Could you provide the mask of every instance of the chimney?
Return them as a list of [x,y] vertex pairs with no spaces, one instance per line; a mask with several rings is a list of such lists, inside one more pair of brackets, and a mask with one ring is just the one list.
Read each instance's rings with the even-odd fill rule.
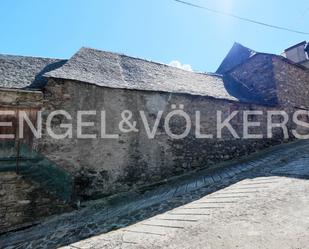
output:
[[305,41],[302,42],[297,44],[284,50],[283,54],[282,52],[282,56],[283,56],[290,60],[294,62],[302,65],[308,68],[309,68],[309,43],[308,43]]

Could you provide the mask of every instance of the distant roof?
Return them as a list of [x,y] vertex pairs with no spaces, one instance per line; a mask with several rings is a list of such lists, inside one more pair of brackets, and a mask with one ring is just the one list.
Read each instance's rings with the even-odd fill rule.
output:
[[26,88],[32,85],[36,88],[40,88],[39,86],[46,83],[46,79],[41,76],[46,72],[56,68],[64,64],[64,60],[44,58],[34,57],[19,56],[9,55],[0,55],[0,87],[5,88],[13,88],[17,89],[22,88]]
[[238,43],[234,43],[233,47],[232,47],[227,55],[219,67],[216,72],[218,74],[222,74],[222,75],[226,73],[235,67],[243,63],[256,53],[256,52]]
[[105,87],[127,89],[151,91],[158,91],[174,93],[182,93],[196,95],[207,96],[220,99],[224,99],[237,101],[237,99],[228,93],[224,86],[222,77],[201,73],[191,72],[162,64],[120,54],[108,52],[87,48],[81,48],[68,62],[58,69],[48,72],[43,76],[64,79],[74,80]]
[[307,42],[306,41],[302,41],[304,42],[301,42],[290,47],[285,49],[284,52],[286,52],[297,47],[301,46],[305,46]]

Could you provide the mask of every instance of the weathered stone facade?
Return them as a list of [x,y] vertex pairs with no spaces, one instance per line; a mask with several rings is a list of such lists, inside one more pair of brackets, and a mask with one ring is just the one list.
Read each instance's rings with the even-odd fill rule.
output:
[[249,60],[233,69],[228,74],[237,80],[236,84],[232,85],[232,89],[236,85],[240,85],[244,87],[246,92],[242,92],[241,95],[249,97],[248,100],[255,100],[260,103],[265,104],[276,105],[277,103],[276,87],[275,84],[273,68],[272,63],[272,55],[259,54],[252,56]]
[[[0,233],[32,225],[38,222],[43,218],[55,214],[57,214],[72,210],[67,201],[62,200],[48,190],[53,190],[46,187],[47,185],[51,186],[56,179],[48,179],[51,177],[57,177],[56,171],[50,165],[46,165],[46,160],[32,153],[34,147],[32,134],[29,127],[25,123],[24,128],[24,138],[20,140],[19,152],[17,152],[17,145],[19,129],[18,120],[18,112],[25,111],[35,125],[37,117],[37,112],[41,109],[42,105],[43,96],[42,92],[21,90],[5,89],[0,89],[0,111],[10,111],[11,113],[7,115],[1,115],[0,122],[11,122],[11,126],[6,127],[4,126],[0,127],[0,135],[9,134],[14,135],[14,138],[6,139],[0,139]],[[16,174],[17,170],[21,174]]]
[[273,57],[274,72],[279,106],[287,108],[301,108],[309,111],[309,69],[305,69],[295,65],[288,63],[277,57]]
[[[266,115],[259,117],[257,121],[261,121],[261,127],[250,131],[254,133],[264,134],[265,139],[257,140],[234,139],[228,129],[223,129],[222,139],[217,139],[217,110],[221,110],[225,118],[233,111],[241,111],[231,122],[241,138],[243,132],[242,119],[242,110],[260,110],[265,111],[271,109],[264,106],[240,103],[235,101],[221,100],[205,97],[186,94],[177,94],[104,88],[88,84],[65,80],[50,80],[45,91],[45,115],[54,110],[65,110],[71,114],[73,120],[69,122],[76,126],[76,115],[78,110],[95,110],[99,114],[102,110],[106,110],[106,118],[107,134],[119,134],[119,139],[100,139],[101,124],[99,115],[83,120],[95,123],[94,128],[85,128],[84,133],[97,134],[98,139],[76,139],[76,128],[72,139],[54,140],[45,134],[42,140],[38,141],[38,147],[41,153],[75,176],[77,194],[84,198],[94,198],[127,190],[135,187],[153,183],[190,171],[203,168],[211,169],[217,167],[219,162],[243,156],[281,141],[276,138],[272,139],[266,139]],[[164,120],[167,114],[172,111],[171,104],[182,105],[194,123],[189,136],[184,139],[176,140],[169,137],[164,130]],[[122,110],[132,110],[139,132],[133,133],[121,134],[118,127]],[[161,121],[158,127],[157,135],[153,140],[147,137],[139,112],[144,110],[152,128],[159,110],[164,111]],[[201,134],[213,134],[214,139],[195,139],[195,111],[201,111]],[[170,124],[174,132],[183,132],[185,125],[184,120],[175,118]],[[61,134],[66,130],[59,128],[59,124],[68,122],[64,117],[54,122],[54,132]]]
[[66,211],[70,211],[71,209],[66,203],[56,198],[34,183],[24,179],[21,175],[18,175],[14,172],[0,172],[0,234],[9,230],[18,229],[25,226],[29,226],[35,224],[45,217],[55,214],[62,213]]
[[287,110],[295,108],[302,108],[308,110],[309,108],[309,102],[308,98],[309,94],[309,70],[282,57],[268,54],[256,54],[249,59],[244,63],[231,70],[228,74],[235,80],[233,85],[230,87],[237,87],[242,89],[241,95],[246,95],[253,99],[262,103],[283,108]]

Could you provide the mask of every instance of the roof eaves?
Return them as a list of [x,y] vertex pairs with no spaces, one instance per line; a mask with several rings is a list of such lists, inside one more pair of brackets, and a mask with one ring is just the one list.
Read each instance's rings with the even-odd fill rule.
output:
[[[240,102],[240,100],[235,97],[228,98],[226,97],[218,97],[189,92],[173,91],[175,92],[171,91],[157,90],[157,91],[149,89],[139,89],[129,88],[121,87],[123,88],[118,87],[116,88],[108,86],[101,86],[95,83],[89,81],[87,82],[82,81],[72,78],[63,78],[56,76],[51,76],[53,75],[47,77],[49,78],[59,80],[67,81],[71,81],[84,84],[93,85],[99,87],[107,88],[112,89],[121,89],[131,91],[138,91],[153,92],[157,92],[173,94],[178,94],[194,96],[205,97],[218,100],[224,100],[234,102]],[[50,73],[49,71],[47,74]]]

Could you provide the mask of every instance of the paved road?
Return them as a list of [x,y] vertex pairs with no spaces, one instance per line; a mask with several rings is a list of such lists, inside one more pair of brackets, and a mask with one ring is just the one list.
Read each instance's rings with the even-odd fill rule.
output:
[[[285,146],[275,150],[271,153],[219,171],[210,176],[201,172],[186,178],[133,197],[125,202],[121,198],[117,201],[107,203],[102,201],[94,202],[81,210],[48,220],[40,225],[23,231],[13,233],[0,237],[0,247],[9,248],[56,248],[62,245],[71,245],[65,248],[242,248],[309,248],[309,180],[309,144],[303,142]],[[113,229],[119,229],[112,232],[107,232]]]
[[272,177],[258,177],[251,180],[243,180],[226,188],[187,204],[138,223],[116,231],[101,235],[73,244],[61,249],[73,249],[80,248],[84,249],[111,248],[154,248],[169,248],[177,249],[181,248],[220,249],[244,248],[253,249],[257,248],[286,249],[302,249],[309,248],[309,180],[304,180],[276,176]]

